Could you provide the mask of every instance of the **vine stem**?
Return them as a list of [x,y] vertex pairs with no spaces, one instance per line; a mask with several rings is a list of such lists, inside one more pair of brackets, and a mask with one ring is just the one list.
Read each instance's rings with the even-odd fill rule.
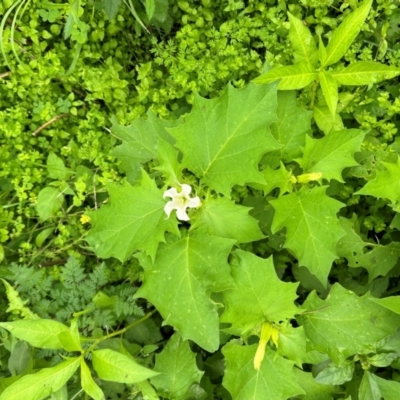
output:
[[11,71],[6,72],[0,74],[0,79],[6,78],[7,76],[11,75]]
[[316,81],[314,81],[313,85],[311,98],[310,105],[310,109],[312,109],[314,108],[314,104],[317,90],[318,82]]
[[94,343],[88,348],[86,352],[90,352],[91,351],[102,341],[110,338],[124,333],[128,330],[137,325],[143,322],[152,316],[157,310],[153,310],[141,318],[137,320],[136,320],[127,326],[126,327],[114,332],[101,337],[101,338],[96,339]]
[[35,136],[50,125],[62,118],[63,118],[73,115],[69,113],[65,113],[54,117],[50,120],[41,126],[31,134],[33,135],[31,136]]

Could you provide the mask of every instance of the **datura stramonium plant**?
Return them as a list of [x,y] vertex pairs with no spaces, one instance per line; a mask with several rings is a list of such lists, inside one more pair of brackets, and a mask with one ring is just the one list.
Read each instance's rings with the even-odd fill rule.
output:
[[190,192],[191,194],[192,189],[190,185],[178,183],[182,190],[179,193],[176,188],[171,188],[165,191],[163,195],[164,199],[166,197],[173,199],[165,205],[164,210],[169,218],[170,215],[173,210],[176,210],[176,215],[178,219],[182,221],[186,221],[191,220],[186,212],[187,208],[196,208],[200,207],[201,203],[199,196],[193,197],[189,197]]

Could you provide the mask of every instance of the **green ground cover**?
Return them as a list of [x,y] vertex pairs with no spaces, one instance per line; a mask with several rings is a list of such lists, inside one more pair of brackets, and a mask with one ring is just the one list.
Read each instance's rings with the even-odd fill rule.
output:
[[400,5],[398,0],[267,0],[191,0],[3,0],[0,6],[0,276],[2,280],[0,303],[0,400],[77,399],[238,399],[352,399],[397,400],[400,389],[400,261],[400,138]]

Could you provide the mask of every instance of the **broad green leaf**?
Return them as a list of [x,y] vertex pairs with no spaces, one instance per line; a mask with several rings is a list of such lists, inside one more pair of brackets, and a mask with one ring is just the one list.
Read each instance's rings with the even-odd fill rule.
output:
[[159,374],[158,373],[142,366],[134,361],[126,355],[110,349],[101,349],[93,352],[92,355],[92,359],[93,367],[100,379],[116,382],[131,384],[142,381],[155,376]]
[[155,367],[153,368],[161,374],[151,379],[151,384],[157,389],[158,394],[169,399],[183,399],[192,385],[196,383],[199,384],[202,376],[204,372],[199,370],[196,363],[196,355],[191,350],[188,341],[182,341],[178,333],[175,333],[169,340],[161,353],[156,355]]
[[366,370],[363,375],[363,377],[360,384],[358,393],[359,399],[366,400],[381,400],[382,396],[381,392],[377,383],[375,379],[375,375]]
[[31,346],[46,349],[61,349],[62,345],[58,337],[58,335],[62,332],[68,331],[68,327],[61,323],[54,320],[46,319],[37,319],[33,320],[18,320],[10,322],[1,322],[0,327],[9,330],[16,338],[27,341]]
[[88,396],[95,400],[105,400],[105,396],[104,394],[100,388],[95,382],[92,377],[90,370],[83,358],[81,360],[81,384],[82,388]]
[[379,342],[396,331],[400,323],[400,316],[374,302],[370,294],[360,297],[336,283],[332,288],[330,293],[325,300],[321,300],[315,292],[311,292],[303,306],[308,309],[300,317],[311,348],[327,354],[337,364],[349,357],[356,354],[362,354],[375,353]]
[[28,344],[24,341],[18,341],[15,345],[8,361],[8,368],[13,376],[18,375],[23,373],[32,359],[31,354],[31,350]]
[[302,367],[302,364],[306,362],[306,337],[302,326],[294,328],[288,321],[286,323],[279,325],[279,330],[278,345],[276,350],[278,354],[291,360],[295,362],[297,366]]
[[39,372],[32,374],[26,375],[5,389],[0,396],[0,400],[39,400],[46,399],[50,394],[55,392],[62,388],[68,380],[69,380],[80,365],[80,358],[73,358],[59,364],[54,367],[41,369]]
[[234,287],[234,284],[227,261],[228,256],[235,241],[208,235],[203,232],[194,231],[192,234],[179,240],[170,241],[160,246],[155,262],[153,263],[146,257],[141,257],[141,263],[144,267],[144,283],[134,297],[144,297],[155,306],[165,320],[163,324],[170,324],[179,332],[184,340],[191,339],[206,350],[211,352],[216,351],[219,345],[219,325],[217,309],[215,303],[210,300],[209,292],[219,292]]
[[319,41],[318,54],[319,60],[321,65],[325,65],[325,61],[327,56],[326,48],[323,42],[321,35],[319,37]]
[[41,319],[38,315],[32,312],[29,308],[24,305],[30,301],[28,300],[22,301],[18,293],[8,282],[3,279],[1,279],[5,285],[6,293],[7,298],[10,306],[6,310],[6,312],[14,313],[14,314],[18,313],[24,318],[32,320],[35,319]]
[[376,303],[396,313],[396,314],[400,314],[400,296],[392,296],[388,297],[379,299],[377,298],[372,298],[371,300]]
[[158,171],[161,171],[166,179],[165,183],[169,186],[175,186],[177,182],[182,182],[182,168],[178,160],[178,150],[172,145],[168,142],[163,139],[159,138],[158,141],[158,154],[159,166],[154,168]]
[[36,207],[38,213],[41,221],[44,222],[52,216],[59,210],[61,209],[61,205],[64,199],[63,195],[58,188],[50,187],[46,187],[40,191],[38,195]]
[[155,0],[145,0],[145,4],[146,14],[149,20],[151,20],[154,14],[155,10]]
[[47,161],[48,176],[51,178],[61,180],[66,180],[71,174],[71,172],[66,168],[62,159],[57,156],[52,152],[50,152]]
[[272,232],[275,233],[286,226],[286,239],[284,247],[292,251],[299,261],[299,266],[305,266],[313,274],[325,285],[333,261],[338,257],[335,252],[335,246],[339,239],[344,235],[344,231],[340,228],[336,213],[345,205],[325,195],[326,187],[315,187],[311,189],[306,187],[302,187],[299,192],[286,195],[270,202],[275,211],[272,227]]
[[276,355],[271,349],[267,348],[265,355],[259,370],[254,369],[253,362],[257,348],[257,344],[249,346],[243,346],[235,342],[231,342],[224,346],[222,351],[225,357],[226,368],[222,383],[231,395],[233,400],[256,400],[265,399],[284,400],[300,394],[305,394],[297,382],[294,373],[293,362]]
[[79,333],[78,326],[78,322],[76,318],[71,321],[71,325],[69,329],[70,330],[60,332],[58,335],[58,338],[64,349],[70,352],[78,351],[82,350]]
[[278,188],[280,189],[279,196],[283,195],[283,194],[292,192],[293,184],[293,177],[292,172],[287,170],[284,164],[281,161],[279,169],[272,169],[268,166],[262,171],[266,183],[263,185],[259,185],[259,189],[263,190],[265,195],[266,194],[270,193],[273,189]]
[[387,169],[383,171],[377,169],[375,178],[370,181],[361,189],[354,194],[358,195],[368,195],[373,196],[377,198],[383,198],[388,199],[392,202],[394,206],[398,207],[400,200],[400,157],[396,164],[384,162],[380,163]]
[[100,0],[99,3],[101,7],[105,11],[107,15],[110,20],[114,18],[117,14],[118,10],[122,3],[122,0]]
[[379,275],[386,276],[389,271],[395,266],[400,256],[400,243],[396,242],[392,242],[387,245],[383,245],[379,243],[366,242],[357,234],[355,227],[356,215],[352,219],[340,218],[340,224],[346,233],[337,243],[336,248],[338,256],[346,258],[349,266],[355,268],[363,267],[368,270],[369,278],[370,283]]
[[313,139],[307,135],[302,158],[296,160],[300,165],[305,173],[322,173],[322,178],[328,180],[335,179],[340,182],[344,182],[341,171],[345,168],[358,165],[354,158],[354,153],[360,151],[361,145],[365,135],[364,131],[356,129],[346,129],[339,131],[334,131],[320,139]]
[[335,29],[326,49],[326,56],[324,60],[323,67],[328,66],[337,62],[342,58],[352,43],[359,33],[370,11],[372,0],[365,0],[358,8],[347,16],[345,18],[338,28]]
[[315,106],[314,109],[313,116],[316,123],[319,129],[327,136],[331,131],[339,131],[344,129],[343,120],[337,112],[333,118],[327,106]]
[[384,379],[376,375],[374,375],[374,379],[378,386],[381,393],[381,396],[386,400],[398,400],[399,395],[400,391],[400,383],[397,381]]
[[349,381],[353,378],[354,370],[354,361],[346,360],[337,365],[331,362],[315,376],[315,381],[322,384],[329,385],[341,385]]
[[141,174],[140,170],[141,164],[145,163],[149,161],[158,159],[158,140],[161,139],[170,143],[174,141],[166,129],[170,127],[174,126],[178,123],[159,119],[153,112],[149,110],[146,120],[141,118],[136,119],[132,125],[126,126],[120,125],[114,117],[111,120],[113,124],[111,130],[112,134],[122,140],[122,144],[113,149],[111,154],[120,159],[124,167],[129,182],[133,183],[140,178]]
[[338,87],[337,83],[330,72],[324,71],[320,71],[319,76],[320,83],[323,95],[330,111],[333,118],[336,114],[338,99]]
[[313,37],[309,29],[304,25],[302,21],[295,17],[289,12],[288,13],[290,23],[289,38],[291,42],[294,52],[294,57],[297,63],[303,62],[315,67],[318,62],[318,51]]
[[273,263],[272,257],[265,259],[258,257],[252,253],[246,252],[238,249],[233,252],[234,258],[231,264],[232,274],[236,284],[236,288],[224,291],[223,294],[225,309],[221,317],[221,322],[230,323],[231,327],[224,330],[238,335],[242,335],[266,321],[275,322],[283,321],[289,318],[293,318],[299,311],[294,302],[297,297],[296,291],[298,283],[283,282],[277,277]]
[[317,78],[318,74],[313,67],[308,64],[303,62],[298,64],[287,66],[278,67],[271,70],[267,72],[253,80],[254,83],[261,84],[268,84],[280,80],[278,88],[280,90],[295,90],[304,88],[312,82]]
[[367,85],[377,83],[387,79],[391,79],[399,75],[400,75],[400,67],[390,66],[372,61],[362,61],[351,64],[346,67],[341,67],[331,72],[333,78],[340,84],[348,86],[354,86]]
[[167,202],[163,198],[163,191],[157,188],[156,183],[143,171],[141,180],[136,186],[109,184],[110,204],[103,206],[98,210],[89,213],[92,224],[92,228],[86,239],[97,255],[102,258],[114,257],[123,262],[135,251],[144,251],[154,259],[159,242],[164,241],[164,231],[171,231],[176,232],[177,226],[177,220],[172,215],[168,220],[163,208]]
[[316,382],[311,372],[305,372],[297,368],[294,368],[293,372],[296,380],[301,388],[303,389],[306,394],[300,398],[303,400],[332,400],[333,396],[335,392],[335,386],[322,384]]
[[183,166],[187,168],[201,178],[203,183],[208,185],[213,189],[229,198],[232,186],[236,185],[243,185],[249,182],[262,182],[262,177],[258,170],[258,164],[263,154],[275,150],[280,147],[270,133],[269,126],[276,118],[276,108],[277,104],[276,85],[261,86],[250,84],[242,89],[234,89],[230,84],[224,94],[219,98],[208,100],[196,95],[192,112],[187,116],[184,124],[169,130],[177,141],[176,145],[183,153]]
[[[289,162],[293,160],[297,157],[302,156],[301,147],[304,146],[306,135],[311,132],[311,122],[312,112],[306,110],[298,105],[295,91],[289,91],[287,92],[278,92],[278,103],[277,114],[278,120],[272,123],[271,128],[272,135],[282,147],[279,150],[264,156],[263,161],[275,157],[284,161]],[[297,121],[294,125],[293,121]]]
[[224,197],[213,198],[211,196],[203,202],[199,211],[193,219],[192,228],[203,227],[208,234],[216,236],[235,240],[239,243],[245,243],[259,240],[264,237],[258,225],[258,221],[249,215],[250,208],[241,206]]
[[[154,0],[155,6],[155,10],[153,16],[153,21],[155,20],[161,23],[168,21],[168,11],[169,5],[168,0]],[[167,31],[167,29],[163,26],[161,27]]]

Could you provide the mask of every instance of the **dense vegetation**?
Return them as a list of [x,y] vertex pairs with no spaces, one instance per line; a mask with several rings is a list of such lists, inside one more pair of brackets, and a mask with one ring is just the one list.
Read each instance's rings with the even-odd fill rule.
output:
[[397,400],[400,392],[400,262],[400,140],[400,5],[398,0],[244,0],[52,0],[3,0],[0,6],[0,258],[1,294],[0,400],[77,399],[310,399]]

